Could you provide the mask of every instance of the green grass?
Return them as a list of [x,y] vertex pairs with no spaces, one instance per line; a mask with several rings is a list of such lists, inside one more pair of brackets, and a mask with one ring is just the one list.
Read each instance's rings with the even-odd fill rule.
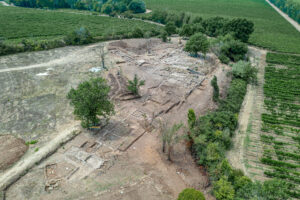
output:
[[143,22],[134,20],[120,19],[108,17],[103,17],[92,15],[81,14],[77,10],[72,10],[72,13],[66,11],[54,10],[46,10],[15,7],[0,7],[0,36],[12,42],[18,42],[25,38],[29,39],[38,40],[61,38],[67,34],[81,27],[86,27],[92,34],[94,36],[98,37],[112,35],[122,35],[132,31],[137,27],[138,27],[145,31],[153,29],[160,29],[161,27]]
[[165,9],[171,11],[179,12],[184,11],[194,15],[199,15],[205,18],[217,16],[228,17],[226,18],[244,17],[255,22],[255,31],[252,35],[249,42],[254,45],[267,48],[271,50],[285,52],[296,53],[300,53],[300,33],[263,0],[145,0],[147,8],[154,10],[157,9]]

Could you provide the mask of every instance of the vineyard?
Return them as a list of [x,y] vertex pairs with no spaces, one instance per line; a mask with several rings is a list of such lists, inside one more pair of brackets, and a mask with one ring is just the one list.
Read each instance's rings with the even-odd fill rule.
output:
[[263,171],[266,177],[284,179],[290,186],[291,190],[286,192],[293,198],[300,198],[300,131],[300,60],[300,56],[295,56],[271,53],[267,53],[267,62],[270,65],[265,68],[265,73],[264,96],[265,96],[264,105],[265,112],[261,115],[262,123],[260,139],[263,145],[263,153],[260,160],[265,166]]
[[75,10],[68,12],[57,10],[46,10],[26,8],[16,7],[2,7],[0,9],[0,19],[0,38],[6,40],[11,43],[19,43],[24,39],[36,41],[50,40],[59,39],[83,26],[88,29],[94,37],[104,40],[111,38],[125,37],[134,31],[137,27],[146,32],[154,30],[159,31],[161,27],[140,21],[98,16],[86,13],[85,14]]

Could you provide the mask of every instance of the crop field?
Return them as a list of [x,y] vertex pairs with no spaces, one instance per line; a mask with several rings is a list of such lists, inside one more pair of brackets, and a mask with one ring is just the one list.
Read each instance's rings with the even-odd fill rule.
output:
[[262,115],[262,125],[260,138],[263,145],[263,154],[260,161],[268,167],[264,169],[264,174],[268,177],[282,179],[296,187],[289,192],[291,197],[300,198],[300,144],[300,90],[300,56],[296,56],[268,53],[267,57],[267,61],[270,65],[266,67],[265,74],[264,94],[265,96],[264,105],[265,111]]
[[263,0],[213,0],[215,1],[207,0],[156,0],[146,0],[147,7],[152,10],[159,9],[164,9],[177,12],[184,11],[194,15],[199,15],[205,18],[219,16],[230,18],[243,17],[253,21],[255,25],[255,30],[250,39],[250,43],[254,45],[267,48],[275,51],[296,53],[300,53],[300,33]]
[[159,29],[160,27],[140,21],[121,19],[91,15],[81,14],[75,10],[71,13],[58,10],[55,11],[25,8],[15,7],[8,7],[0,6],[0,37],[13,42],[18,42],[25,38],[38,40],[43,39],[53,39],[60,38],[73,31],[82,27],[87,28],[92,34],[92,35],[100,38],[103,37],[119,35],[123,35],[133,31],[134,29],[138,27],[145,31],[155,29]]

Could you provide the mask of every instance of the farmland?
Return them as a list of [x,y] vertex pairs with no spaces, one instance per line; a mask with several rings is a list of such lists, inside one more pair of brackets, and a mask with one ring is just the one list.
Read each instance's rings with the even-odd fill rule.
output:
[[127,34],[131,32],[138,27],[145,31],[155,29],[159,29],[159,27],[155,25],[149,24],[139,21],[128,20],[91,15],[81,14],[75,10],[72,13],[68,12],[55,11],[25,8],[15,7],[6,7],[0,6],[0,18],[5,20],[0,20],[0,37],[16,43],[20,42],[23,39],[41,40],[50,39],[58,39],[75,30],[81,27],[85,27],[90,31],[92,35],[100,39],[110,37],[114,37]]
[[254,22],[255,26],[255,30],[251,37],[249,42],[254,45],[276,51],[287,52],[300,53],[300,33],[287,22],[263,0],[217,0],[213,1],[209,0],[196,0],[192,1],[176,0],[146,0],[147,7],[152,10],[159,9],[164,9],[175,12],[184,11],[194,15],[199,15],[205,18],[217,16],[228,17],[226,18],[244,17]]
[[269,167],[264,170],[264,174],[268,177],[284,179],[291,184],[297,187],[289,193],[293,197],[300,198],[299,184],[300,182],[300,150],[299,135],[300,119],[299,114],[300,108],[299,104],[300,88],[300,56],[293,56],[269,53],[267,56],[267,61],[270,65],[266,67],[264,91],[265,98],[264,105],[266,111],[262,115],[262,119],[263,125],[261,131],[261,140],[264,145],[263,154],[261,162]]

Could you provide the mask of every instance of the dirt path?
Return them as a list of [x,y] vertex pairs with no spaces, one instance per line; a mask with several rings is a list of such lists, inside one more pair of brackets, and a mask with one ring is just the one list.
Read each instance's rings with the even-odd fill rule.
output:
[[266,0],[267,3],[271,6],[283,17],[293,26],[300,32],[300,25],[286,14],[283,12],[269,1],[270,0]]
[[64,143],[65,143],[80,133],[78,126],[79,124],[78,122],[74,122],[68,126],[61,132],[58,133],[56,137],[36,152],[30,155],[26,156],[15,165],[8,170],[3,174],[0,177],[0,191],[4,190],[10,185],[14,182],[28,170],[34,166],[34,165],[54,152]]
[[10,5],[4,1],[0,1],[0,3],[4,6],[12,6]]
[[248,172],[245,165],[245,158],[247,154],[245,146],[245,138],[248,134],[249,128],[252,124],[253,117],[254,113],[259,119],[261,111],[254,109],[263,104],[263,95],[261,94],[263,90],[264,76],[265,59],[266,55],[266,51],[251,47],[252,51],[257,51],[261,54],[259,59],[258,68],[258,85],[248,85],[247,92],[239,114],[239,118],[238,122],[239,126],[235,133],[235,137],[233,138],[233,142],[234,146],[232,150],[228,152],[227,157],[229,161],[232,165],[235,168],[243,170],[245,174],[249,176]]

